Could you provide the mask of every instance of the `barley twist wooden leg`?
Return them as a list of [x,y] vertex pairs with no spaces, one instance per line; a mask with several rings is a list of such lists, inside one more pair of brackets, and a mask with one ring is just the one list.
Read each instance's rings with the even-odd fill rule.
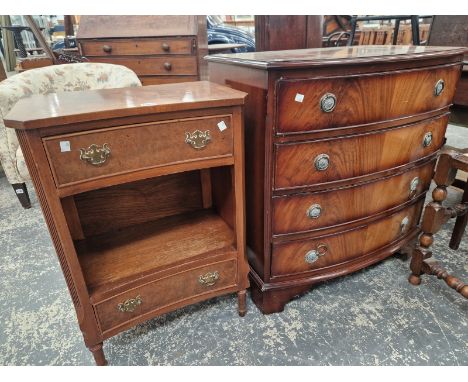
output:
[[246,313],[247,309],[246,308],[246,291],[245,289],[241,291],[240,291],[237,293],[238,297],[238,312],[239,316],[244,317]]
[[105,357],[103,350],[103,343],[99,343],[95,345],[88,348],[92,353],[95,360],[96,365],[99,366],[106,366],[108,363]]

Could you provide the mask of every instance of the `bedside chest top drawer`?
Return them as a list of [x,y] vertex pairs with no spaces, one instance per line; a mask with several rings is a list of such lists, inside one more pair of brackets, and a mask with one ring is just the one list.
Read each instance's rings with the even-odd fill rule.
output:
[[305,273],[345,263],[353,260],[377,250],[403,237],[411,231],[417,224],[424,201],[420,201],[392,215],[373,222],[367,225],[351,230],[314,239],[303,240],[273,245],[271,272],[272,276],[285,276],[294,274]]
[[43,142],[57,187],[61,186],[114,175],[184,162],[223,157],[233,156],[233,135],[230,114],[217,116],[125,126],[45,138]]
[[84,56],[96,56],[143,55],[162,55],[181,54],[190,55],[195,47],[195,40],[192,38],[149,38],[147,39],[142,38],[138,39],[131,39],[87,40],[79,42]]
[[237,281],[237,260],[229,260],[197,268],[155,281],[100,303],[95,306],[101,329],[104,332],[129,322],[133,319],[164,309],[191,299],[195,302],[200,299],[204,299],[207,294],[235,286]]
[[278,190],[295,188],[351,179],[386,170],[412,162],[432,154],[442,146],[448,119],[448,114],[433,119],[391,129],[365,134],[308,142],[280,144],[275,144],[275,164],[274,187]]
[[341,77],[292,79],[281,79],[277,81],[276,133],[283,134],[333,129],[372,123],[400,118],[443,108],[450,104],[454,95],[456,83],[460,74],[460,64],[413,70],[408,70]]
[[273,197],[272,233],[275,235],[311,231],[332,227],[372,216],[398,206],[415,198],[428,189],[431,181],[435,159],[423,165],[404,173],[364,184],[328,191],[290,196]]
[[91,57],[88,59],[92,62],[98,62],[116,64],[125,66],[134,71],[138,75],[197,75],[197,60],[196,56],[177,56],[175,55],[170,57],[146,57],[124,58],[120,57],[116,58],[112,57]]

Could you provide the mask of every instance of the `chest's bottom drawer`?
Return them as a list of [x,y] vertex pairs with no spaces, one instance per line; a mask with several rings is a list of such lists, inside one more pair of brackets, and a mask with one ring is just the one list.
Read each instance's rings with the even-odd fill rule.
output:
[[95,308],[101,328],[103,332],[124,324],[142,315],[160,310],[166,307],[186,301],[188,304],[190,299],[202,296],[209,293],[236,285],[237,275],[237,260],[229,260],[178,273],[145,285],[95,305]]
[[416,203],[394,214],[355,229],[335,234],[312,239],[273,245],[271,269],[272,276],[283,276],[303,273],[341,264],[365,255],[403,237],[417,224],[423,204],[422,198]]

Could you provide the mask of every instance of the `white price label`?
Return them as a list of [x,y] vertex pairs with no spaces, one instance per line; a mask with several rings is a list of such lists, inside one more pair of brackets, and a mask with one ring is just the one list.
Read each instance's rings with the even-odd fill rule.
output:
[[67,152],[71,151],[71,148],[70,141],[60,141],[60,151],[63,152]]
[[297,93],[295,97],[295,101],[301,103],[302,103],[304,99],[304,95],[299,93]]
[[228,127],[224,121],[222,121],[217,124],[217,125],[219,129],[221,132],[227,129]]

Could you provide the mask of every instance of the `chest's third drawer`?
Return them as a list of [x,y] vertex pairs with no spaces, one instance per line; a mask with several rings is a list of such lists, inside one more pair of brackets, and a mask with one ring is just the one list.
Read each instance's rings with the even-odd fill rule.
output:
[[447,114],[436,118],[383,131],[318,141],[297,143],[277,144],[275,150],[276,154],[275,163],[275,189],[285,189],[318,184],[354,178],[400,166],[419,159],[431,154],[442,147],[448,118]]
[[94,179],[183,162],[188,162],[197,160],[232,156],[233,150],[233,135],[230,114],[217,116],[124,126],[45,138],[43,141],[57,187]]
[[404,173],[362,184],[328,191],[277,197],[273,197],[273,217],[272,222],[273,234],[283,234],[312,231],[355,221],[374,215],[398,206],[415,198],[428,189],[431,181],[435,159],[425,164]]

